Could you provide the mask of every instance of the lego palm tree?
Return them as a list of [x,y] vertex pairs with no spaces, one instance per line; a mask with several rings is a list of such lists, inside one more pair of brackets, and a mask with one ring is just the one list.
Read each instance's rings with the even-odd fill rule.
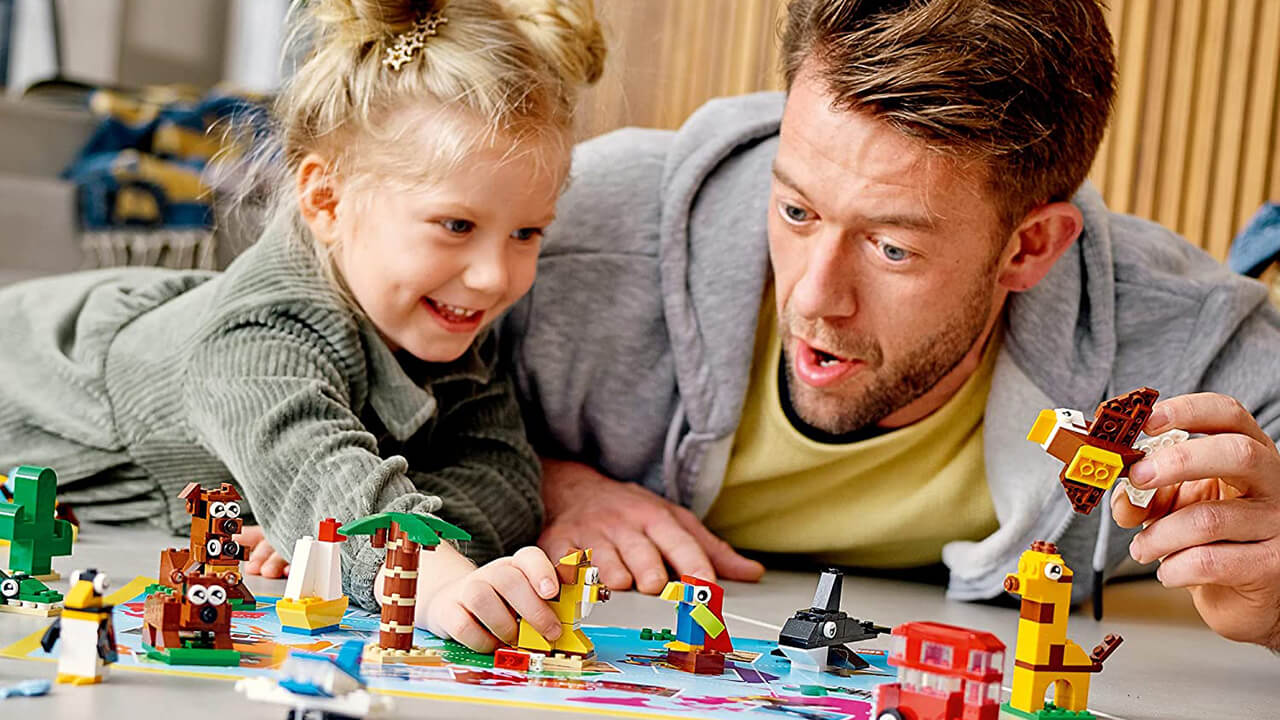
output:
[[387,512],[361,518],[339,529],[337,533],[347,537],[369,535],[374,548],[385,549],[382,593],[378,599],[381,607],[381,622],[378,649],[365,659],[377,661],[411,662],[423,654],[414,652],[412,644],[420,550],[433,551],[441,540],[470,540],[471,536],[463,530],[443,520],[424,514]]

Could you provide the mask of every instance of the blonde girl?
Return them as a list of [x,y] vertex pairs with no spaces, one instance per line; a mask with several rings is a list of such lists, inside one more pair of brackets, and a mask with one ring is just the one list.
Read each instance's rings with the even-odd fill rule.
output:
[[[258,559],[279,570],[272,548],[286,550],[329,515],[345,521],[380,511],[432,512],[470,532],[472,542],[423,554],[418,624],[483,651],[515,638],[515,614],[525,617],[549,638],[559,635],[559,624],[544,601],[559,590],[553,566],[541,551],[530,547],[540,528],[539,462],[526,441],[509,381],[497,370],[490,326],[533,282],[540,240],[567,176],[575,91],[599,77],[605,51],[591,0],[306,0],[292,9],[294,73],[274,105],[277,147],[269,162],[278,174],[262,237],[221,274],[136,269],[96,271],[30,282],[0,291],[0,327],[10,351],[0,356],[0,465],[45,464],[60,472],[62,498],[88,519],[115,522],[152,519],[181,532],[186,515],[176,495],[186,483],[236,482],[261,527],[244,535]],[[357,603],[372,608],[379,555],[365,542],[348,541],[344,550],[344,589]]]

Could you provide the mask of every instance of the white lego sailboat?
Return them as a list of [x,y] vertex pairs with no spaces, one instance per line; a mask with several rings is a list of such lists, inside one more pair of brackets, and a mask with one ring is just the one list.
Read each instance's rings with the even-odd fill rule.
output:
[[348,606],[349,599],[342,594],[339,543],[346,539],[337,532],[341,524],[330,518],[321,522],[317,539],[306,535],[297,541],[284,596],[276,603],[277,613],[284,631],[302,634],[313,635],[332,630],[336,630]]

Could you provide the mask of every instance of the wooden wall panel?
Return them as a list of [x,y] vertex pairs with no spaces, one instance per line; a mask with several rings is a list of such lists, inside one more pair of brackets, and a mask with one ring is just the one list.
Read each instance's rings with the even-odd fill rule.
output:
[[[1219,258],[1225,257],[1231,239],[1265,200],[1280,201],[1280,0],[1111,0],[1107,14],[1116,41],[1119,72],[1116,113],[1090,176],[1113,209],[1150,218],[1178,231]],[[778,87],[777,24],[787,0],[596,0],[611,39],[611,60],[602,82],[584,97],[579,136],[588,137],[627,125],[674,128],[707,99]]]

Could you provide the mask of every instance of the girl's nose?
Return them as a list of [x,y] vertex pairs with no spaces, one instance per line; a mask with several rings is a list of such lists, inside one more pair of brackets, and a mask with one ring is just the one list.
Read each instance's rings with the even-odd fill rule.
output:
[[505,250],[500,243],[495,243],[499,247],[479,248],[468,264],[462,278],[464,285],[472,290],[493,295],[500,295],[505,292],[510,275]]

